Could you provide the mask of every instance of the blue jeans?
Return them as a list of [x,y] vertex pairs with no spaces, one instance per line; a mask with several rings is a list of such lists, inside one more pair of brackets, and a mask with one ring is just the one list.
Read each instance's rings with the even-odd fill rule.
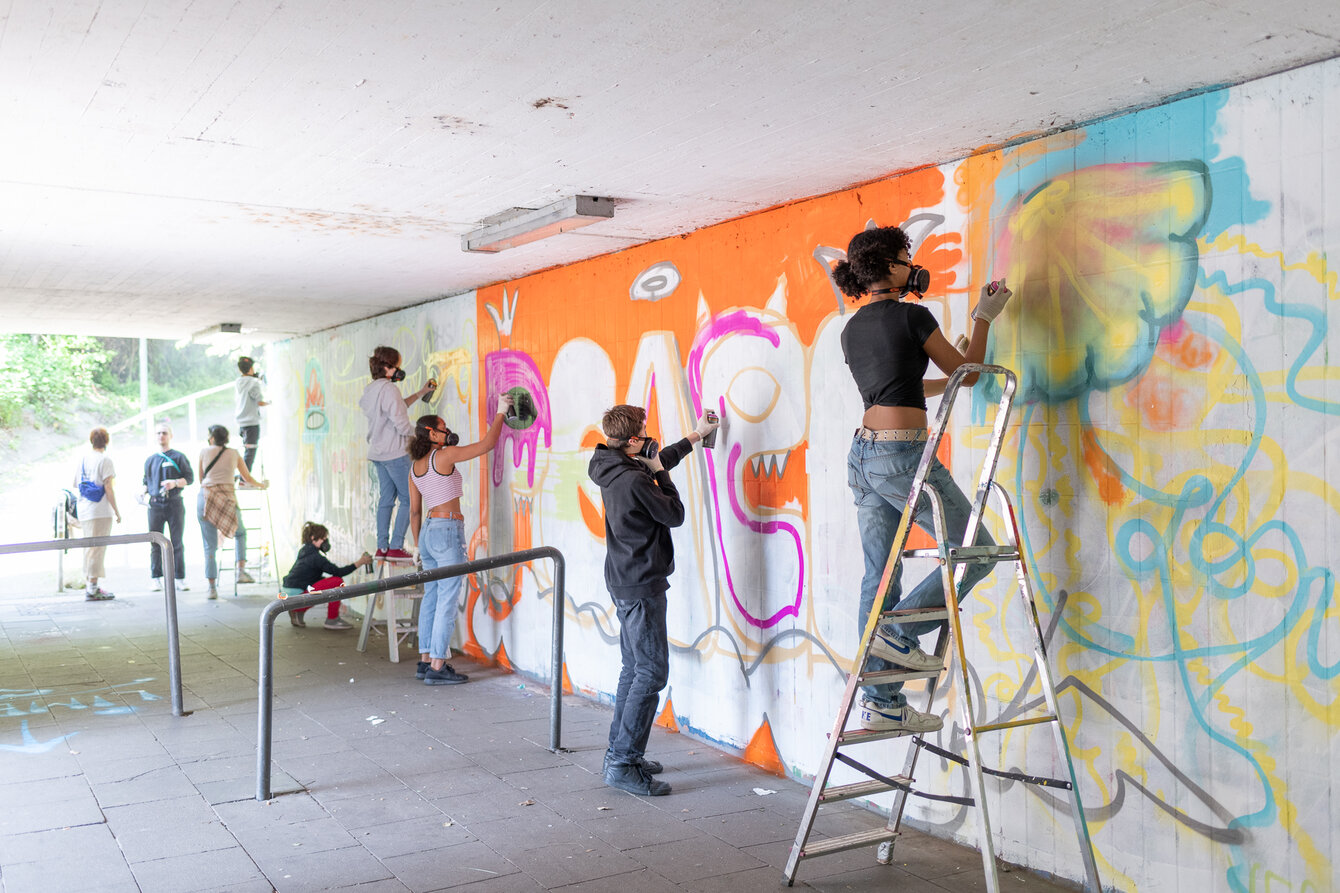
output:
[[[216,580],[218,576],[216,557],[219,536],[218,529],[204,517],[205,493],[202,486],[198,498],[198,518],[201,528],[204,551],[205,576],[209,580]],[[238,562],[245,561],[246,551],[246,530],[242,522],[240,508],[237,513],[237,528],[235,536],[235,553]]]
[[[402,549],[410,521],[409,499],[409,477],[411,461],[408,455],[389,460],[370,460],[376,469],[379,477],[379,498],[377,510],[377,549],[385,551],[389,548]],[[399,506],[395,513],[394,533],[390,533],[392,512],[398,496]]]
[[644,756],[659,701],[659,694],[668,682],[667,596],[662,594],[640,599],[614,599],[620,624],[620,642],[622,662],[609,738],[611,762],[615,764],[633,763]]
[[[879,587],[925,443],[892,441],[874,442],[855,437],[848,454],[848,482],[857,507],[864,562],[859,611],[859,631],[863,633]],[[942,498],[949,545],[962,545],[972,505],[937,458],[928,473],[927,482]],[[945,606],[943,581],[939,567],[920,581],[908,596],[902,599],[901,562],[881,611]],[[909,647],[917,646],[920,635],[939,629],[944,621],[922,621],[911,623],[881,625],[880,631]],[[901,682],[862,686],[867,700],[880,707],[898,709],[906,704]],[[923,493],[915,509],[914,522],[934,538],[935,530],[930,496]],[[967,564],[958,590],[961,596],[991,572],[991,564]],[[872,672],[892,667],[880,658],[870,657],[866,665]],[[994,545],[992,538],[980,527],[976,545]]]
[[[431,659],[448,659],[450,655],[449,647],[456,620],[463,577],[457,576],[426,583],[420,609],[418,628],[419,653],[428,653]],[[462,563],[466,560],[464,532],[464,521],[457,519],[427,517],[419,536],[419,551],[424,569],[429,570]]]

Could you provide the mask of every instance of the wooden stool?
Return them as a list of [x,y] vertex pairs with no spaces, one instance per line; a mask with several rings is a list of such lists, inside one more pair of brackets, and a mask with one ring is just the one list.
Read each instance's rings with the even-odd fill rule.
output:
[[[369,597],[364,615],[356,650],[365,652],[368,636],[375,623],[374,615],[379,605],[383,606],[383,622],[386,628],[390,661],[396,663],[400,660],[399,649],[402,642],[417,631],[417,599],[423,598],[424,592],[422,585],[418,585],[387,590]],[[415,562],[413,558],[398,559],[378,558],[377,580],[383,579],[389,574],[401,574],[415,569]],[[397,608],[405,600],[413,600],[414,608],[410,622],[402,627],[397,621]]]

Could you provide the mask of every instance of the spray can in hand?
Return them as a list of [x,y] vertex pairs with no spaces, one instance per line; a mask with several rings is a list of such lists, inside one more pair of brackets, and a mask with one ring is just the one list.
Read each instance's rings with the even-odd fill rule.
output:
[[[718,429],[714,428],[702,441],[704,448],[714,448]],[[709,409],[703,414],[708,422],[719,422],[719,417],[715,411]]]

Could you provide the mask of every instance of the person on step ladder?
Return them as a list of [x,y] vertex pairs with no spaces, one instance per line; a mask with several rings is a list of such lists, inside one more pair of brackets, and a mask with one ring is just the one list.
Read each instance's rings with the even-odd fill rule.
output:
[[[909,238],[900,227],[882,227],[857,233],[848,244],[847,257],[833,268],[833,282],[852,300],[866,299],[847,324],[840,338],[845,358],[866,408],[848,454],[848,482],[856,503],[864,560],[858,627],[863,635],[927,438],[926,397],[943,394],[948,379],[923,379],[931,361],[948,377],[964,363],[980,364],[984,360],[990,324],[1012,296],[1003,281],[984,288],[972,315],[974,327],[965,353],[947,341],[931,311],[920,304],[901,300],[911,294],[920,298],[930,287],[929,271],[912,263]],[[934,732],[943,726],[941,717],[915,710],[907,702],[900,682],[864,686],[860,714],[861,727],[874,731]],[[918,637],[939,628],[940,620],[900,624],[882,623],[876,630],[867,669],[874,672],[896,666],[915,671],[935,670],[942,660],[921,650]],[[939,460],[934,460],[926,481],[941,494],[950,545],[962,545],[972,505]],[[932,572],[902,599],[901,562],[881,610],[944,607],[945,597],[940,570]],[[935,535],[930,498],[924,494],[915,508],[914,521],[924,530]],[[988,564],[967,566],[959,591],[967,591],[990,572]],[[981,530],[977,545],[993,545],[989,536]],[[965,377],[964,385],[972,385],[978,376]]]

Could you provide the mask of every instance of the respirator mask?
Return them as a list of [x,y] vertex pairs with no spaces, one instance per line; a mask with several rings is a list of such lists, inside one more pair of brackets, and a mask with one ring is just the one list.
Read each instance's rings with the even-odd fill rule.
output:
[[906,296],[909,292],[919,297],[923,296],[930,288],[930,273],[926,268],[913,264],[900,261],[894,261],[899,265],[907,266],[909,270],[908,278],[900,292],[900,296]]
[[390,379],[394,384],[402,381],[406,378],[406,374],[402,368],[397,367],[391,375]]
[[445,435],[444,442],[444,446],[451,447],[457,446],[459,442],[459,436],[454,432],[448,429]]
[[331,548],[331,543],[328,538],[319,546],[319,551],[323,553],[328,553]]
[[658,455],[659,445],[655,439],[649,438],[643,438],[642,443],[637,455],[643,458],[650,459],[654,459]]

